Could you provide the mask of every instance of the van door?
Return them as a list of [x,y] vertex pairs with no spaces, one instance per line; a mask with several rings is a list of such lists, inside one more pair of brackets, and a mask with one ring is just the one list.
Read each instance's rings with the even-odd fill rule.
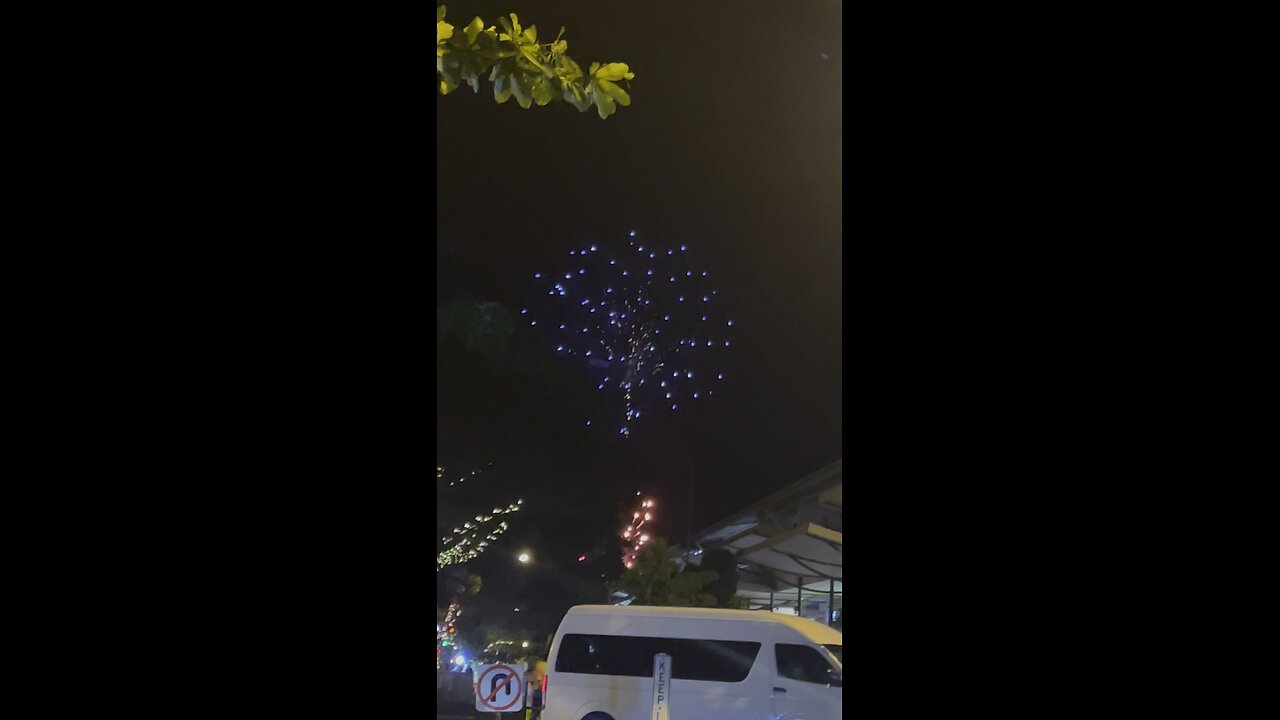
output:
[[841,670],[815,645],[778,642],[774,646],[774,658],[775,670],[772,692],[773,704],[777,720],[834,720],[842,715],[842,683]]

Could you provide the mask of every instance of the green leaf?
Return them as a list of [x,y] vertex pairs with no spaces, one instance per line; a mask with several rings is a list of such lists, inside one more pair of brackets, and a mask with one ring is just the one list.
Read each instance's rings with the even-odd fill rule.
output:
[[580,67],[573,59],[566,55],[557,58],[555,62],[557,74],[563,81],[574,81],[583,77],[583,74]]
[[[591,74],[599,79],[615,82],[622,79],[632,79],[635,75],[629,72],[628,64],[623,63],[612,63],[598,67],[598,70],[593,69]],[[593,68],[597,66],[593,64]]]
[[576,83],[572,82],[566,82],[563,87],[563,97],[565,101],[577,109],[581,112],[586,110],[591,104],[591,99],[587,97],[583,87]]
[[535,103],[539,106],[544,106],[548,104],[552,101],[553,97],[552,89],[548,80],[545,76],[535,76],[530,85],[531,94]]
[[616,104],[613,98],[606,93],[602,91],[594,81],[588,88],[588,94],[596,106],[598,114],[601,119],[606,119],[611,115],[616,112]]
[[479,17],[475,17],[464,29],[464,33],[466,37],[468,45],[475,44],[477,38],[484,30],[483,22]]
[[625,107],[630,105],[630,96],[623,89],[614,83],[604,80],[597,80],[594,82],[600,89],[619,104]]
[[437,7],[437,21],[439,22],[443,20],[445,16],[446,12],[446,5],[442,5]]
[[494,93],[495,101],[499,104],[504,104],[510,99],[512,92],[510,85],[511,76],[505,75],[497,78],[494,82]]
[[453,27],[451,24],[440,21],[437,22],[437,41],[438,43],[453,36]]
[[532,104],[532,96],[527,77],[521,72],[514,72],[511,77],[511,89],[519,105],[524,109],[529,109]]
[[600,67],[600,63],[594,61],[590,66],[588,72],[589,75],[595,75],[596,71]]
[[457,88],[457,83],[452,83],[446,79],[440,79],[440,90],[442,95],[447,95]]
[[530,44],[536,44],[537,34],[536,26],[530,26],[529,28],[525,29],[523,34]]

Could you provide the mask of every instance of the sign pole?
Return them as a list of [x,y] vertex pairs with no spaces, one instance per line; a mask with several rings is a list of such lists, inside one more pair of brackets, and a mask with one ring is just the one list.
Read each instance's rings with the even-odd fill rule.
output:
[[651,720],[670,720],[669,705],[669,700],[671,692],[671,655],[664,653],[659,653],[654,656],[653,693]]

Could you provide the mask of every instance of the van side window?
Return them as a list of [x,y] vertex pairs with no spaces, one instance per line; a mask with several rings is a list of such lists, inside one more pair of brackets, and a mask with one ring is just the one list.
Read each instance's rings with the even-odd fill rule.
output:
[[806,682],[825,685],[831,683],[836,676],[836,671],[822,655],[814,648],[802,645],[788,644],[777,644],[775,649],[778,673],[780,677]]
[[640,677],[651,677],[653,673],[653,656],[658,653],[669,653],[672,658],[673,679],[721,682],[742,682],[747,677],[762,645],[757,642],[628,636],[567,634],[562,637],[555,668],[555,672]]

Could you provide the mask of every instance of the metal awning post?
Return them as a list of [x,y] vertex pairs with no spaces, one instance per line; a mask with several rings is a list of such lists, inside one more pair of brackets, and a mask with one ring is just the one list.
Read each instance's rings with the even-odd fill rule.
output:
[[834,578],[829,578],[828,612],[828,627],[832,626],[834,622]]
[[797,617],[803,617],[803,601],[802,597],[804,576],[797,576]]

